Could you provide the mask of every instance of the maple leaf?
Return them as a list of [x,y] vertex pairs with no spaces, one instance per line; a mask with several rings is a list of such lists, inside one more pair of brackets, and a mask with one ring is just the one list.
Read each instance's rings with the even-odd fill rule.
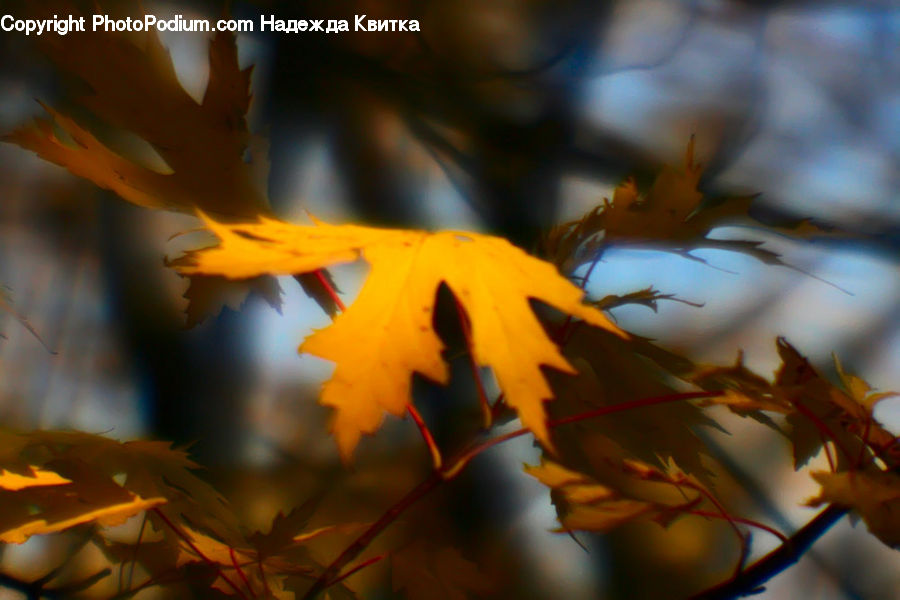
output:
[[[571,331],[565,347],[565,355],[580,373],[573,377],[552,377],[551,381],[557,399],[548,409],[554,420],[637,399],[674,394],[680,391],[675,378],[691,372],[694,363],[634,334],[626,341],[600,329],[580,327]],[[565,464],[591,472],[592,456],[597,449],[593,446],[595,437],[612,439],[633,457],[663,469],[671,460],[683,469],[711,485],[710,474],[703,462],[709,458],[706,446],[695,431],[703,427],[719,428],[698,406],[685,402],[662,404],[586,420],[552,432],[551,436],[557,451],[557,460],[562,459]]]
[[[30,486],[17,492],[0,489],[5,501],[10,503],[9,519],[31,503],[39,506],[43,503],[52,514],[46,521],[63,521],[104,507],[121,505],[123,513],[127,511],[126,503],[139,504],[138,498],[147,500],[160,499],[171,515],[197,524],[230,541],[240,539],[237,521],[220,494],[191,471],[198,468],[183,451],[171,448],[170,443],[147,441],[120,442],[106,437],[84,433],[63,431],[35,431],[24,433],[0,429],[0,469],[4,469],[5,476],[1,481],[11,481],[11,474],[26,478],[42,473],[38,481],[52,477],[45,472],[51,472],[70,482],[64,485]],[[23,513],[14,524],[23,524],[28,515]],[[26,494],[36,497],[32,502],[27,499]],[[63,518],[54,516],[62,510]],[[18,479],[25,484],[27,479]]]
[[432,544],[421,541],[417,541],[392,556],[392,586],[394,591],[403,590],[408,600],[466,600],[472,592],[478,595],[491,593],[493,587],[490,581],[486,580],[476,564],[464,558],[456,549],[448,547],[437,547]]
[[821,450],[824,440],[832,439],[841,451],[836,465],[842,469],[853,467],[855,461],[872,458],[872,447],[887,449],[888,454],[898,452],[893,436],[874,418],[873,409],[876,403],[895,394],[891,392],[877,393],[861,378],[846,373],[835,356],[835,365],[842,385],[838,387],[824,377],[785,338],[777,338],[776,345],[782,362],[771,381],[745,368],[740,354],[736,364],[729,367],[701,367],[687,379],[708,390],[726,390],[726,395],[706,400],[706,404],[724,404],[738,414],[750,416],[781,431],[777,425],[764,415],[762,411],[785,415],[789,429],[785,433],[792,442],[795,468],[799,469]]
[[67,479],[52,471],[48,471],[40,468],[32,468],[30,474],[20,474],[0,469],[0,489],[6,490],[17,491],[26,488],[71,483],[71,480]]
[[[251,102],[250,83],[252,67],[240,69],[235,36],[219,31],[209,43],[209,82],[199,104],[179,83],[170,55],[152,28],[144,32],[117,33],[97,30],[90,35],[41,37],[42,47],[60,70],[81,81],[89,92],[79,94],[76,100],[107,124],[136,136],[151,146],[163,164],[147,167],[147,161],[124,155],[122,150],[112,148],[68,116],[44,105],[50,119],[40,119],[5,136],[3,140],[35,152],[39,157],[59,165],[134,204],[148,208],[194,213],[198,208],[221,219],[240,220],[271,213],[266,193],[268,169],[267,144],[248,130],[246,115]],[[238,307],[252,290],[276,308],[280,307],[280,288],[269,276],[238,282],[212,277],[192,278],[185,296],[188,300],[187,323],[189,327],[226,306]],[[331,315],[336,310],[317,277],[304,277],[300,284]],[[72,7],[66,13],[78,15]]]
[[119,525],[133,515],[168,502],[164,497],[144,498],[121,487],[111,478],[97,472],[84,462],[53,459],[42,466],[28,465],[24,474],[3,470],[0,479],[0,543],[24,543],[31,535],[56,533],[76,526],[90,523],[102,526]]
[[812,476],[821,486],[820,494],[806,502],[810,506],[818,506],[824,503],[831,503],[852,509],[860,515],[867,525],[870,532],[887,545],[894,548],[900,548],[900,474],[880,471],[850,471],[837,473],[825,472],[813,472]]
[[641,519],[652,520],[664,526],[670,524],[673,519],[696,506],[701,500],[699,496],[688,498],[683,495],[679,485],[688,479],[678,480],[660,470],[639,461],[610,458],[616,452],[615,445],[610,443],[604,453],[607,458],[597,472],[599,478],[570,469],[554,461],[543,458],[540,465],[524,467],[526,472],[551,489],[551,493],[562,528],[557,531],[583,530],[604,533],[630,522]]
[[208,227],[219,237],[220,245],[189,253],[174,263],[182,273],[246,278],[267,274],[298,274],[363,257],[372,267],[357,300],[329,326],[314,333],[302,343],[300,350],[337,363],[333,376],[324,386],[320,402],[336,409],[332,425],[342,457],[348,461],[362,433],[372,433],[380,426],[385,411],[402,417],[410,402],[410,378],[416,372],[445,384],[449,375],[441,354],[443,346],[431,324],[438,285],[445,282],[466,311],[472,325],[472,354],[479,365],[492,367],[509,406],[516,409],[521,420],[545,444],[549,442],[543,403],[553,395],[540,369],[543,364],[571,374],[575,371],[547,336],[528,303],[533,298],[619,335],[625,336],[601,311],[581,303],[583,292],[557,273],[552,265],[530,256],[503,239],[474,233],[448,231],[435,233],[328,224],[293,225],[265,218],[258,224],[229,225],[207,220]]
[[[227,544],[215,538],[187,527],[182,528],[183,534],[190,539],[190,545],[180,539],[174,567],[179,568],[187,564],[202,563],[208,566],[215,565],[219,574],[212,584],[213,588],[227,595],[238,594],[237,588],[246,587],[253,597],[259,594],[265,597],[287,600],[294,598],[297,587],[310,584],[325,569],[312,556],[304,544],[320,536],[335,533],[357,532],[367,526],[354,523],[323,527],[311,531],[298,533],[298,529],[304,527],[316,505],[316,501],[312,501],[286,515],[280,513],[275,517],[268,534],[257,533],[249,537],[248,543]],[[353,598],[352,592],[342,585],[337,585],[331,590],[334,595]]]
[[[0,526],[0,543],[24,543],[30,536],[57,533],[76,526],[91,523],[103,526],[114,526],[122,524],[130,517],[165,503],[165,498],[144,499],[135,495],[123,502],[105,505],[92,505],[81,501],[73,503],[81,489],[73,485],[70,489],[49,491],[43,487],[40,493],[17,494],[14,498],[0,498],[0,505],[7,511]],[[15,526],[10,527],[9,522],[13,509],[23,506],[33,511],[29,519],[22,519],[20,514]]]
[[[184,526],[181,531],[190,541],[190,545],[181,540],[175,564],[176,569],[192,563],[201,563],[208,566],[215,566],[218,574],[210,587],[228,595],[242,594],[245,587],[253,597],[258,589],[260,593],[265,592],[264,597],[279,600],[290,600],[294,596],[284,588],[285,578],[283,571],[288,569],[286,562],[271,558],[259,556],[251,549],[244,547],[236,547]],[[297,571],[300,567],[294,567],[290,570]]]
[[[692,250],[703,248],[723,249],[747,254],[765,263],[787,267],[809,275],[804,271],[781,261],[778,254],[762,247],[763,241],[718,239],[708,237],[715,227],[726,225],[743,225],[749,220],[758,222],[748,212],[757,196],[743,196],[708,200],[698,189],[703,167],[694,162],[694,139],[692,136],[686,148],[684,166],[679,169],[666,165],[660,171],[649,190],[642,194],[634,179],[629,177],[615,188],[612,200],[604,198],[602,203],[578,220],[562,224],[552,229],[544,240],[544,250],[549,259],[569,273],[580,265],[596,260],[608,245],[632,245],[671,252],[705,264],[706,259],[690,254]],[[795,237],[831,234],[806,220],[780,225],[764,224],[766,228]]]

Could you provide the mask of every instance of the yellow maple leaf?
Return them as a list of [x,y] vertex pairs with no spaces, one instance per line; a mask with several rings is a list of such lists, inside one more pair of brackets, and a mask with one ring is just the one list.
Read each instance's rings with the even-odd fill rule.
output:
[[259,223],[231,225],[207,220],[208,227],[221,239],[218,246],[190,253],[175,263],[182,273],[216,275],[237,279],[269,274],[294,275],[363,257],[372,268],[356,302],[330,326],[314,333],[300,346],[300,350],[337,363],[333,376],[324,386],[320,402],[336,409],[332,425],[342,457],[348,461],[362,433],[372,433],[381,425],[385,411],[402,417],[410,402],[410,379],[415,371],[439,383],[447,382],[448,370],[440,354],[444,346],[431,325],[437,289],[443,281],[465,309],[472,324],[472,352],[478,365],[492,367],[508,404],[517,410],[522,423],[544,444],[550,444],[543,403],[553,395],[540,369],[543,364],[571,374],[576,372],[547,335],[528,303],[531,297],[595,325],[625,336],[601,311],[582,303],[583,291],[561,276],[552,265],[533,257],[503,239],[475,233],[447,231],[434,233],[331,224],[295,225],[264,218]]
[[30,475],[24,475],[9,471],[5,469],[0,469],[0,489],[15,491],[31,487],[50,486],[70,483],[71,481],[54,472],[35,467],[32,467]]
[[78,525],[89,523],[95,523],[101,526],[114,526],[121,525],[129,518],[141,512],[166,503],[166,499],[161,497],[145,499],[133,494],[130,500],[75,514],[70,517],[59,520],[49,520],[45,518],[36,518],[4,531],[0,531],[0,543],[14,543],[19,544],[25,542],[30,536],[56,533]]

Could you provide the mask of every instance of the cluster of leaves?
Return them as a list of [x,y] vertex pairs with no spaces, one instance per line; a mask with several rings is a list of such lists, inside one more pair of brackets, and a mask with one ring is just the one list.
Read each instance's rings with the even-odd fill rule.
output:
[[[478,454],[497,443],[531,433],[544,450],[543,462],[525,470],[551,489],[562,529],[604,532],[633,521],[652,520],[665,526],[682,517],[721,519],[735,529],[745,558],[749,541],[741,527],[757,527],[784,537],[764,524],[734,516],[716,494],[713,460],[697,429],[719,427],[704,408],[716,403],[773,428],[791,440],[797,469],[824,451],[832,470],[812,473],[822,490],[809,504],[831,503],[858,511],[874,535],[893,547],[900,542],[900,443],[873,418],[872,407],[884,397],[838,366],[839,386],[822,377],[786,340],[777,341],[783,364],[771,381],[738,364],[724,367],[699,365],[617,327],[603,311],[627,304],[650,306],[675,297],[649,289],[583,303],[584,290],[565,276],[597,262],[607,246],[626,244],[661,248],[698,260],[690,251],[710,247],[746,253],[769,264],[784,264],[757,240],[721,240],[710,237],[713,228],[750,219],[751,196],[708,201],[698,189],[701,175],[689,143],[683,168],[665,167],[644,195],[630,178],[583,219],[554,228],[545,239],[542,261],[499,238],[471,232],[421,232],[323,223],[289,224],[271,215],[266,198],[264,146],[247,129],[250,71],[239,69],[234,37],[219,33],[209,45],[210,80],[200,104],[180,88],[168,53],[153,34],[99,33],[48,39],[45,49],[60,69],[88,85],[79,102],[107,126],[136,135],[154,149],[163,165],[146,165],[109,145],[71,117],[46,106],[50,120],[38,120],[4,138],[146,208],[200,213],[217,242],[168,263],[190,279],[188,323],[217,308],[234,289],[259,291],[276,307],[280,298],[274,275],[293,275],[335,320],[309,337],[299,349],[337,363],[319,401],[333,408],[332,430],[344,461],[349,462],[362,434],[374,434],[387,414],[414,416],[434,457],[434,472],[324,568],[313,560],[304,544],[335,529],[306,531],[315,503],[276,517],[269,532],[247,534],[219,494],[197,477],[185,453],[160,442],[118,442],[84,433],[3,433],[0,456],[1,542],[20,543],[29,536],[88,526],[113,563],[139,563],[147,578],[134,589],[170,583],[184,564],[196,564],[214,590],[243,597],[350,596],[343,579],[373,561],[349,565],[381,531],[424,494],[459,473]],[[492,369],[502,394],[491,403],[479,389],[487,424],[504,409],[514,410],[524,428],[480,442],[476,438],[453,460],[444,462],[411,398],[411,379],[416,372],[438,383],[448,382],[443,343],[434,328],[435,297],[443,283],[457,301],[475,379],[481,366]],[[474,566],[454,551],[414,542],[393,554],[393,586],[413,597],[433,597],[437,588],[449,599],[490,590]],[[345,311],[324,268],[363,259],[372,267],[357,300]],[[130,544],[111,540],[103,529],[143,512],[148,524]],[[805,221],[779,230],[800,237],[825,233]],[[531,299],[549,305],[567,318],[535,312]]]
[[[305,591],[321,569],[304,547],[313,538],[333,532],[338,528],[321,528],[305,532],[316,503],[310,502],[287,515],[277,515],[268,533],[258,532],[246,536],[224,497],[193,472],[199,468],[183,450],[173,449],[169,443],[154,441],[118,442],[107,437],[77,432],[36,431],[27,433],[0,431],[0,504],[0,542],[21,544],[31,536],[55,533],[77,527],[88,527],[86,541],[91,538],[113,564],[129,565],[132,580],[135,566],[140,564],[145,578],[130,588],[122,584],[123,569],[118,570],[120,591],[127,597],[146,587],[180,581],[184,567],[194,565],[202,567],[195,576],[226,594],[254,595],[256,590],[266,590],[269,597],[290,598],[293,591]],[[112,528],[143,512],[145,520],[136,539],[124,543]],[[341,597],[341,585],[331,593],[336,598]]]

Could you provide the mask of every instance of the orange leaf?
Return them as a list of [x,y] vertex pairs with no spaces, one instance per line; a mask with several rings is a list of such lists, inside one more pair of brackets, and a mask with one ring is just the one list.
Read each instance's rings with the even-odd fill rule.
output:
[[78,525],[89,523],[95,523],[102,526],[114,526],[122,524],[129,518],[141,512],[167,502],[165,498],[158,498],[144,499],[136,495],[129,501],[123,502],[76,514],[68,518],[49,521],[43,518],[38,518],[24,523],[8,530],[0,532],[0,543],[23,543],[32,535],[56,533]]
[[530,308],[529,299],[536,299],[593,324],[625,336],[601,311],[582,303],[583,291],[561,276],[551,264],[532,257],[503,239],[474,233],[449,231],[433,233],[318,223],[312,226],[294,225],[264,218],[259,224],[228,225],[207,220],[208,226],[220,239],[220,245],[192,253],[176,262],[181,273],[190,274],[222,275],[232,278],[249,278],[265,274],[294,275],[362,257],[373,266],[356,302],[330,326],[314,333],[302,345],[300,350],[338,363],[333,376],[324,386],[320,402],[336,409],[332,426],[343,458],[348,461],[362,433],[372,433],[381,425],[385,411],[402,417],[410,402],[410,379],[415,371],[443,384],[449,375],[441,354],[443,346],[432,326],[436,292],[443,281],[466,310],[472,325],[472,352],[479,365],[492,367],[509,405],[517,410],[521,421],[545,444],[550,444],[542,402],[553,397],[540,368],[543,364],[571,374],[575,371],[546,333]]

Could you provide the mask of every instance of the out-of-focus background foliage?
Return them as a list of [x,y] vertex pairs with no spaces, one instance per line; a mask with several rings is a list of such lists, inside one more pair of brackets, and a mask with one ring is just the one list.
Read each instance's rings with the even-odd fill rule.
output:
[[[900,389],[900,184],[900,6],[895,2],[671,0],[467,0],[358,2],[233,2],[235,17],[326,18],[419,18],[422,33],[252,34],[238,36],[242,64],[255,64],[251,125],[271,140],[270,197],[278,215],[299,220],[307,210],[325,220],[489,231],[534,249],[543,229],[591,209],[628,173],[650,176],[661,163],[680,164],[687,139],[695,133],[699,160],[707,166],[702,186],[711,193],[762,193],[753,212],[773,221],[809,216],[848,232],[844,239],[806,244],[767,238],[789,262],[828,282],[721,251],[702,251],[710,266],[654,251],[607,251],[588,288],[596,296],[652,286],[704,306],[663,303],[656,314],[642,307],[617,309],[620,324],[698,359],[728,364],[742,348],[749,366],[767,374],[777,365],[773,336],[783,335],[825,369],[832,353],[880,389]],[[361,446],[354,470],[343,470],[325,430],[327,412],[314,401],[330,365],[295,352],[303,336],[328,318],[287,278],[283,315],[256,299],[190,330],[182,329],[185,283],[162,263],[185,243],[168,237],[195,225],[191,218],[137,209],[16,147],[0,144],[0,276],[15,309],[37,329],[52,355],[8,314],[0,319],[0,413],[4,425],[22,428],[74,428],[124,439],[143,436],[194,443],[193,453],[253,526],[266,527],[273,514],[324,492],[319,522],[372,520],[428,470],[427,456],[412,424],[395,420]],[[737,546],[720,524],[633,527],[605,538],[578,535],[587,552],[567,536],[548,532],[556,523],[547,490],[520,472],[520,462],[538,460],[530,442],[521,440],[482,456],[460,480],[420,506],[400,527],[455,546],[482,569],[500,597],[561,598],[665,598],[699,589],[726,576]],[[895,599],[900,580],[897,555],[844,519],[793,569],[772,581],[760,598]],[[745,510],[788,531],[815,514],[798,505],[815,491],[811,479],[791,473],[786,442],[722,412],[718,415],[731,436],[706,434],[755,502]],[[67,106],[67,85],[24,35],[0,33],[0,130],[7,132],[41,111],[34,97]],[[442,443],[451,448],[478,413],[464,360],[457,360],[453,385],[445,391],[422,385],[417,398]],[[207,83],[206,35],[162,34],[184,87],[199,99]],[[3,553],[2,569],[39,571],[49,543],[38,538]],[[147,13],[218,18],[223,8],[213,2],[144,2]],[[341,291],[352,299],[364,268],[356,265],[334,270]],[[900,412],[897,401],[882,403],[878,417],[897,430]],[[362,591],[385,574],[374,570],[349,582]],[[775,541],[757,534],[753,557],[773,548]],[[23,3],[1,1],[0,12],[15,12]]]

